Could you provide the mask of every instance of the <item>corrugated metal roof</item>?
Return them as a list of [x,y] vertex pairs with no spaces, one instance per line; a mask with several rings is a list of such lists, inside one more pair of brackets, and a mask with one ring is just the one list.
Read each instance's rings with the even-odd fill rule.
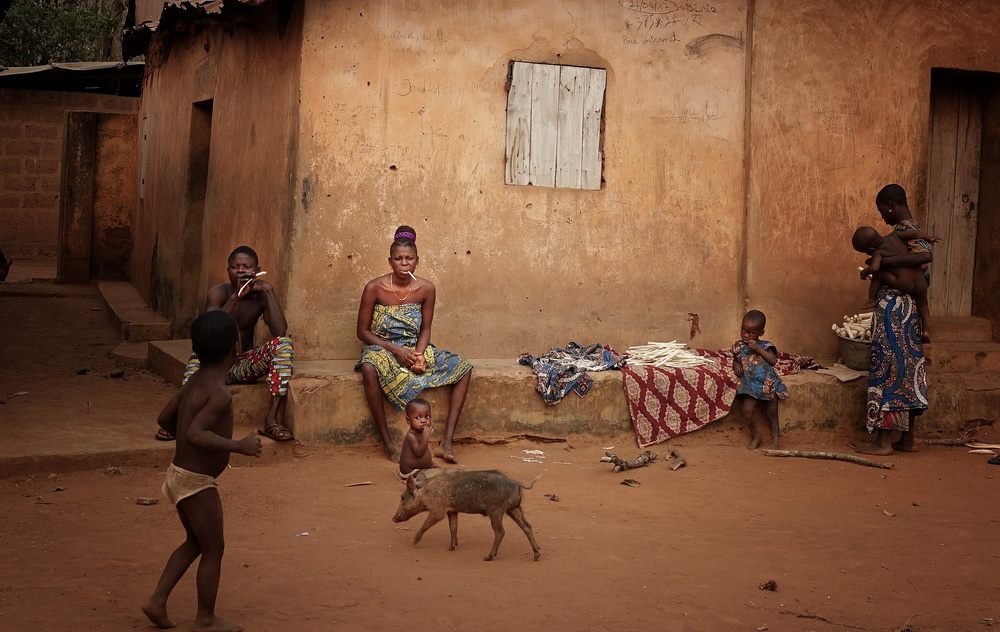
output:
[[185,16],[209,15],[220,16],[228,9],[239,6],[246,7],[255,7],[270,0],[175,0],[165,3],[158,20],[145,21],[128,30],[134,34],[144,31],[155,32],[163,25],[176,23]]
[[136,67],[141,69],[145,62],[68,62],[66,63],[57,63],[46,65],[22,67],[0,67],[0,78],[23,75],[46,73],[55,74],[61,71],[80,72],[89,72]]
[[139,96],[145,66],[144,62],[70,62],[36,66],[4,68],[0,66],[0,88],[8,88],[38,90],[111,94],[122,96]]

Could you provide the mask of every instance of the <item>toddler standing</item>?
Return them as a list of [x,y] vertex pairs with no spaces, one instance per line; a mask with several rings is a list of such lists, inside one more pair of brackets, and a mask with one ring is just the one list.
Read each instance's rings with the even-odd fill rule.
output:
[[731,347],[733,370],[740,381],[737,391],[737,397],[743,396],[742,414],[751,432],[751,440],[747,447],[751,450],[757,449],[762,442],[762,437],[753,418],[753,414],[758,402],[766,403],[766,414],[770,425],[772,437],[771,449],[779,449],[779,430],[778,400],[788,398],[788,392],[774,368],[777,361],[777,350],[773,343],[761,339],[766,321],[765,315],[757,310],[750,310],[743,318],[741,328],[741,339]]

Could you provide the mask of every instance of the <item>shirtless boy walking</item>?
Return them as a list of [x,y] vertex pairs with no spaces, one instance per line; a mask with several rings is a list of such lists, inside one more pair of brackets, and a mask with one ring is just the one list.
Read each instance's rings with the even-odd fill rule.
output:
[[215,479],[226,469],[232,452],[259,457],[262,449],[261,440],[252,433],[238,441],[232,440],[233,424],[232,396],[226,387],[226,374],[240,354],[239,330],[235,319],[224,311],[213,309],[195,320],[191,329],[193,347],[201,362],[201,367],[166,405],[158,420],[161,427],[176,436],[175,456],[167,471],[162,492],[175,505],[187,538],[170,556],[154,591],[142,609],[152,623],[162,628],[175,627],[167,613],[166,602],[172,590],[196,558],[201,556],[197,577],[198,606],[194,629],[215,632],[239,632],[242,627],[215,614],[224,543],[222,506]]
[[[226,384],[251,383],[266,375],[272,397],[269,410],[265,417],[263,430],[257,432],[276,441],[287,441],[294,438],[291,431],[278,421],[278,412],[287,395],[288,383],[292,373],[293,347],[291,338],[287,336],[287,322],[277,299],[273,286],[262,278],[256,252],[248,246],[240,246],[230,254],[227,270],[230,282],[216,285],[208,290],[205,311],[220,310],[232,315],[238,324],[242,347],[249,350],[242,354],[226,375]],[[253,347],[255,327],[262,317],[272,337],[260,346]],[[199,370],[199,355],[195,352],[191,356],[185,370],[184,384]],[[162,428],[155,434],[158,440],[173,440],[171,434]]]

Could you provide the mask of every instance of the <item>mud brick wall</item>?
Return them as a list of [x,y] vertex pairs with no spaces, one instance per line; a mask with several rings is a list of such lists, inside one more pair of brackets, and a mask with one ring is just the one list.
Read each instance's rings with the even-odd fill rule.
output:
[[138,98],[39,90],[0,89],[0,247],[8,257],[25,258],[56,255],[57,249],[61,160],[66,110],[81,110],[135,114],[138,110]]

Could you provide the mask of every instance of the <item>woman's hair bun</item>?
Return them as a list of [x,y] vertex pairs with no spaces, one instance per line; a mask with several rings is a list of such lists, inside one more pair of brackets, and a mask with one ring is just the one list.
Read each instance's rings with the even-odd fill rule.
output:
[[401,245],[410,243],[415,244],[416,238],[416,233],[415,229],[409,226],[403,225],[397,228],[394,235],[393,245]]

